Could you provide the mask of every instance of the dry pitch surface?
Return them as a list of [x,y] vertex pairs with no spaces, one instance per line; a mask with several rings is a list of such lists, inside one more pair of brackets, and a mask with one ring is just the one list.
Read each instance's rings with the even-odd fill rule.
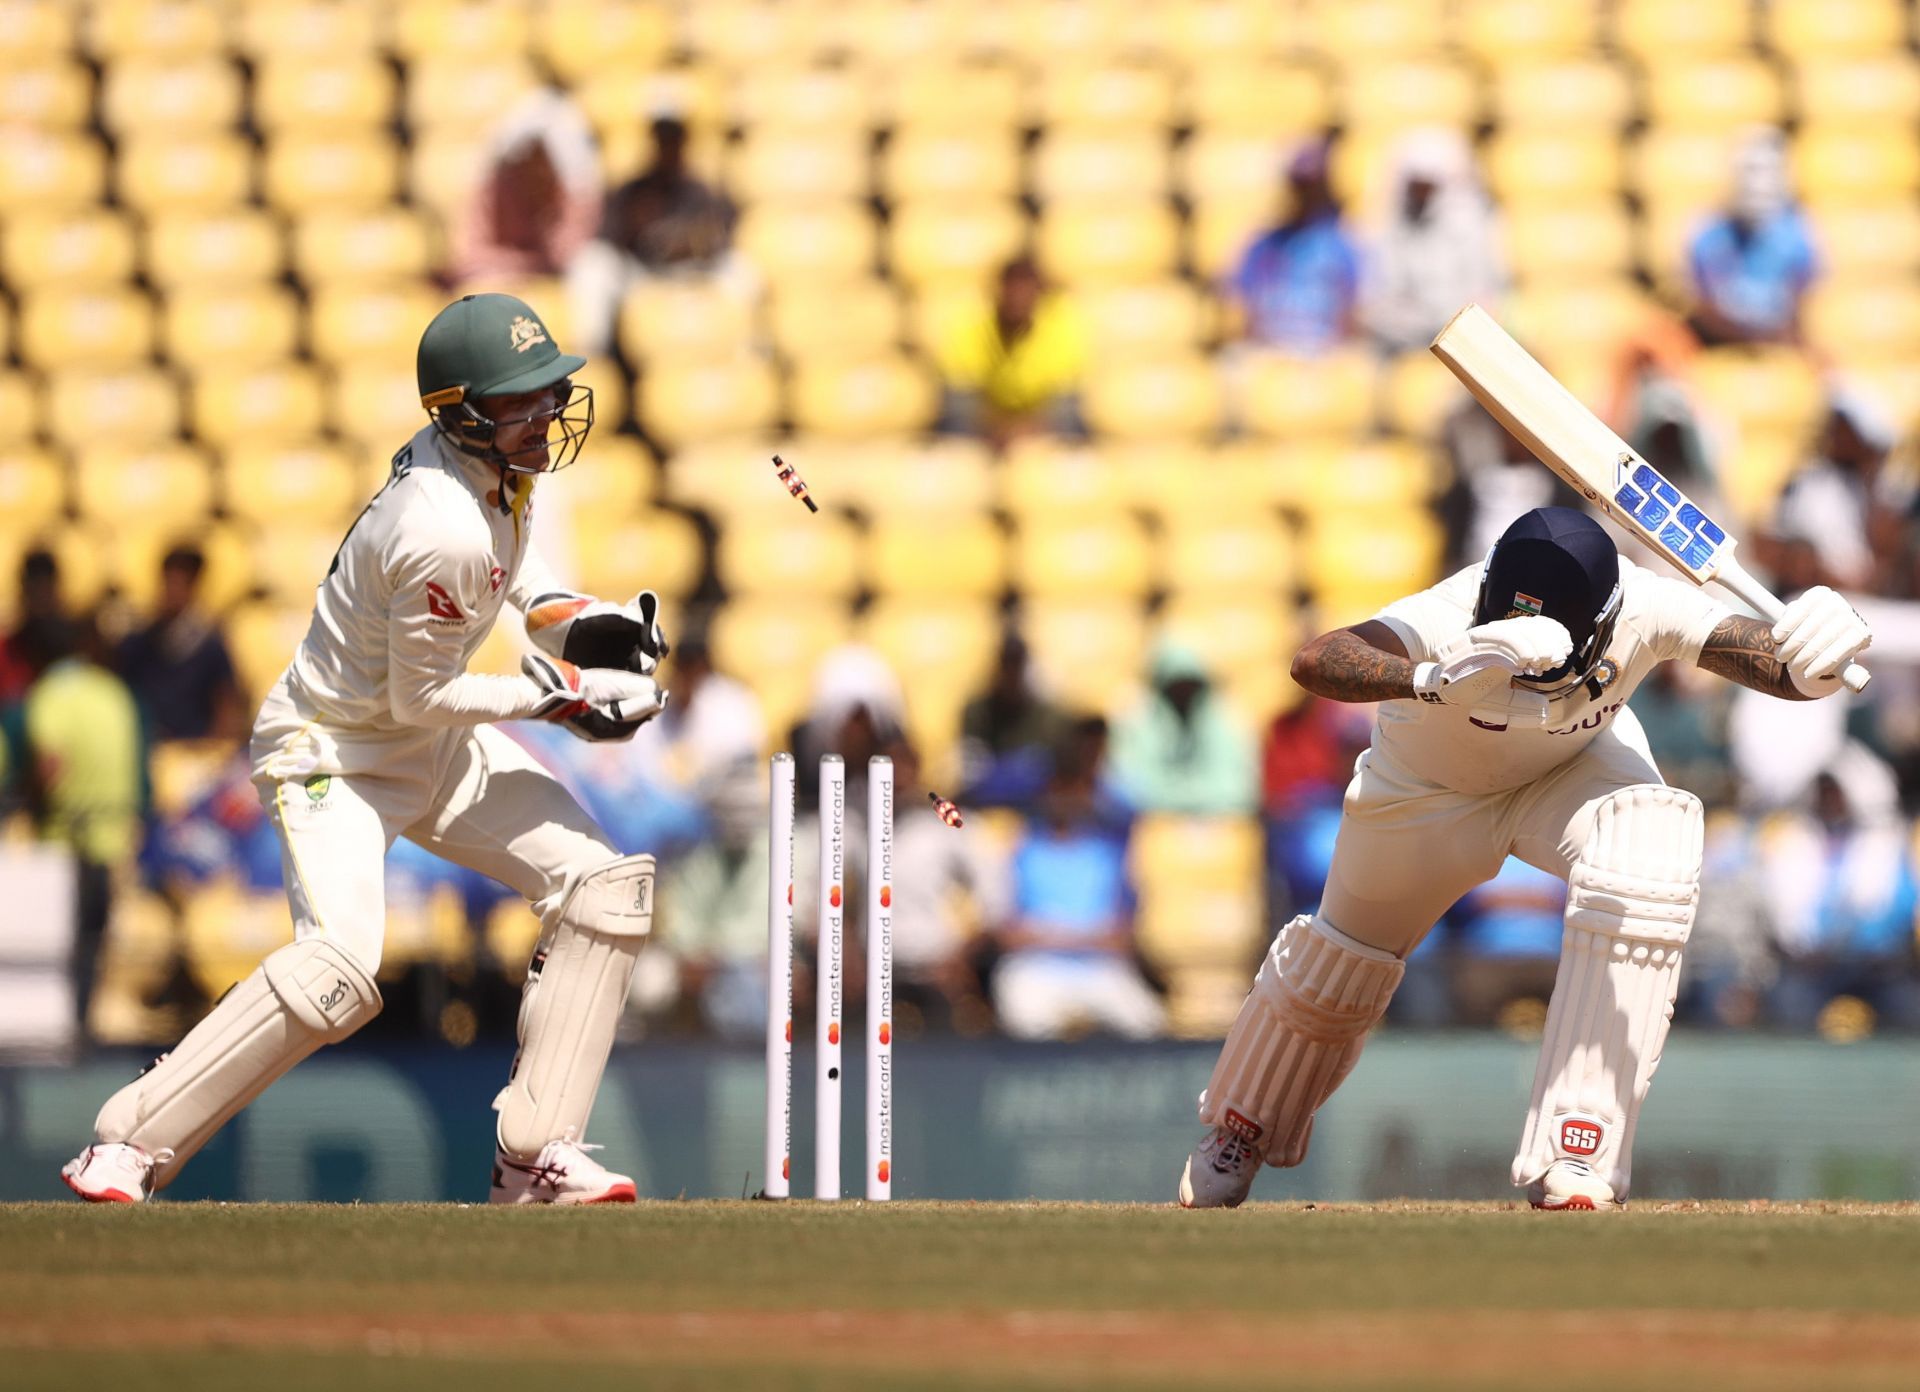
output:
[[705,1387],[871,1389],[1252,1387],[1405,1389],[1900,1388],[1920,1387],[1920,1205],[1646,1204],[1624,1215],[1543,1215],[1500,1205],[1255,1206],[1235,1213],[1118,1206],[921,1204],[820,1206],[681,1202],[587,1211],[490,1211],[483,1208],[158,1205],[143,1210],[57,1205],[0,1206],[0,1388],[367,1389],[450,1387],[462,1392]]

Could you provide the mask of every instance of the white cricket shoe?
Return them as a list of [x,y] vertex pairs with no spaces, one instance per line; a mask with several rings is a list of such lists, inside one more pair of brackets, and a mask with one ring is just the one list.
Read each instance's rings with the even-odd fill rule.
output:
[[551,1204],[570,1205],[635,1202],[637,1191],[632,1178],[609,1171],[585,1152],[602,1148],[562,1138],[546,1144],[533,1164],[521,1163],[496,1147],[490,1202],[496,1204]]
[[156,1160],[140,1147],[129,1143],[96,1143],[90,1145],[61,1169],[61,1177],[72,1191],[89,1202],[131,1204],[149,1201],[153,1190]]
[[1573,1210],[1588,1211],[1621,1209],[1625,1203],[1615,1200],[1613,1189],[1582,1160],[1562,1159],[1554,1162],[1540,1179],[1528,1186],[1527,1195],[1532,1207],[1552,1211]]
[[1189,1156],[1179,1182],[1178,1203],[1185,1208],[1237,1207],[1245,1200],[1264,1159],[1264,1154],[1257,1141],[1229,1127],[1215,1127]]

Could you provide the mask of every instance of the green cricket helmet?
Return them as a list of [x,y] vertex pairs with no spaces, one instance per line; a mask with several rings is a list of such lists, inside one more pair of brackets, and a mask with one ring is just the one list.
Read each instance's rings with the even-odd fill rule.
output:
[[[592,389],[571,383],[571,375],[586,364],[584,358],[560,353],[543,321],[525,301],[502,293],[468,294],[440,311],[424,331],[417,355],[417,381],[421,400],[438,431],[458,449],[517,473],[535,474],[560,469],[575,460],[594,421]],[[560,439],[524,444],[510,456],[497,450],[494,443],[500,424],[536,418],[559,425]],[[531,416],[495,420],[483,406],[488,399],[531,393],[547,387],[556,388],[553,408]]]

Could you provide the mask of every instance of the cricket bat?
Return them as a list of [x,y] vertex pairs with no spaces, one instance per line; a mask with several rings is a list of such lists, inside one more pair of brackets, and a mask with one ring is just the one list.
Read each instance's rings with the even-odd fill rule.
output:
[[[1593,414],[1477,304],[1467,304],[1437,335],[1430,348],[1481,404],[1545,465],[1698,586],[1715,581],[1767,620],[1778,620],[1785,606],[1736,560],[1737,541]],[[1840,675],[1847,688],[1859,693],[1871,674],[1851,661]]]

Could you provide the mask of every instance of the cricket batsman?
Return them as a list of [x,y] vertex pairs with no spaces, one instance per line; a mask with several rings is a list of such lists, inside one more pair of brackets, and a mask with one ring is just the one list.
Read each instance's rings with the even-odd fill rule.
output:
[[1579,510],[1546,507],[1525,514],[1499,537],[1483,562],[1387,607],[1371,620],[1313,638],[1293,660],[1292,675],[1306,689],[1334,701],[1380,703],[1370,748],[1357,759],[1320,908],[1284,926],[1262,963],[1199,1102],[1208,1132],[1186,1161],[1178,1198],[1186,1208],[1238,1206],[1262,1164],[1296,1166],[1305,1158],[1315,1113],[1351,1071],[1403,974],[1403,961],[1456,899],[1494,876],[1510,853],[1568,881],[1562,951],[1512,1178],[1538,1209],[1617,1209],[1628,1197],[1635,1122],[1661,1054],[1699,893],[1704,822],[1698,798],[1664,783],[1627,699],[1658,662],[1680,660],[1785,700],[1819,699],[1841,689],[1840,671],[1871,643],[1868,627],[1842,596],[1825,586],[1803,592],[1775,623],[1738,615],[1696,587],[1648,573],[1621,558],[1601,526]]
[[[418,389],[430,421],[394,456],[389,479],[349,530],[318,588],[309,632],[262,706],[251,739],[254,781],[279,838],[295,937],[231,989],[176,1047],[104,1103],[92,1141],[61,1174],[88,1201],[141,1202],[166,1185],[224,1123],[319,1046],[345,1040],[382,1009],[376,979],[384,939],[383,858],[397,835],[508,884],[530,900],[542,926],[519,1011],[519,1053],[494,1108],[499,1112],[491,1197],[496,1204],[633,1202],[635,1184],[591,1159],[583,1137],[638,951],[650,930],[654,863],[649,855],[620,856],[577,802],[494,723],[531,717],[558,721],[584,740],[625,740],[667,703],[651,674],[667,650],[651,592],[622,607],[563,589],[529,543],[534,482],[576,458],[593,424],[592,392],[569,381],[585,360],[561,353],[535,310],[512,296],[477,293],[445,307],[426,328],[417,354]],[[466,671],[505,604],[521,612],[535,647],[515,677]]]

